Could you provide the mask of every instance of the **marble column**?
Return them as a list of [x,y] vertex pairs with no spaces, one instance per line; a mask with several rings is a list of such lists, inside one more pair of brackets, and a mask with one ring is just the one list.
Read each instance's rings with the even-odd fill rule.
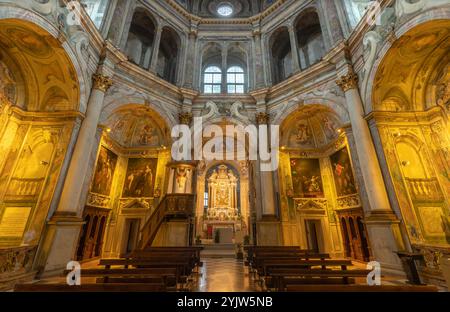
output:
[[82,123],[81,127],[70,163],[57,211],[64,211],[74,213],[78,213],[79,202],[82,190],[82,185],[88,169],[88,161],[91,153],[94,147],[95,135],[97,129],[101,111],[102,110],[105,93],[112,84],[112,82],[110,78],[97,74],[93,75],[93,87],[87,109],[85,118]]
[[288,28],[289,32],[291,48],[292,61],[293,69],[293,73],[295,73],[299,71],[300,70],[300,66],[298,48],[298,42],[296,32],[293,23],[291,23]]
[[162,28],[159,24],[156,31],[155,38],[153,44],[152,58],[151,60],[150,71],[156,74],[157,72],[158,61],[159,55],[160,41],[161,43]]
[[83,205],[81,196],[85,182],[85,178],[88,174],[88,166],[90,158],[95,146],[98,123],[103,104],[104,97],[106,92],[112,84],[111,78],[96,73],[93,77],[93,86],[89,100],[85,118],[82,123],[71,159],[67,174],[57,209],[48,223],[35,264],[35,268],[41,272],[45,270],[46,274],[50,274],[55,271],[59,273],[73,258],[77,244],[79,232],[83,222],[81,217]]
[[[258,245],[277,245],[281,244],[281,229],[276,210],[276,205],[274,193],[275,193],[274,186],[274,177],[272,171],[262,171],[262,162],[260,159],[258,162],[260,172],[261,188],[262,216],[258,224]],[[262,112],[257,114],[256,119],[258,125],[269,125],[269,115]],[[270,138],[270,133],[267,134]],[[269,142],[267,146],[270,146]]]
[[337,82],[344,92],[347,103],[351,125],[362,176],[370,207],[365,207],[365,220],[369,234],[369,239],[372,245],[372,249],[375,259],[381,263],[383,269],[388,269],[401,272],[401,264],[399,259],[395,252],[400,250],[404,250],[404,245],[401,236],[398,219],[391,208],[375,148],[364,112],[363,104],[358,89],[358,76],[350,69],[347,74],[340,77]]

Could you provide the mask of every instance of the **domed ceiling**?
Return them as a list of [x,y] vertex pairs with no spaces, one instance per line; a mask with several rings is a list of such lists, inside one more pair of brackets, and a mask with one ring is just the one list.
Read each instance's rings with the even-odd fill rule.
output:
[[338,138],[339,134],[338,130],[341,126],[339,118],[336,114],[327,108],[317,105],[305,107],[295,113],[290,115],[283,123],[281,127],[281,145],[290,148],[296,148],[311,149],[323,147],[333,142]]
[[77,109],[79,104],[79,92],[77,76],[74,68],[67,54],[59,42],[45,31],[31,23],[14,20],[0,21],[0,91],[8,101],[24,109],[31,111],[61,111]]
[[[255,1],[251,0],[177,0],[178,3],[192,13],[201,17],[210,18],[216,17],[239,18],[249,17],[257,14],[264,10],[275,2],[277,0],[259,0]],[[221,16],[219,8],[222,6],[227,6],[231,8],[231,13],[224,16]]]
[[[442,20],[420,25],[404,35],[395,42],[386,55],[379,67],[374,84],[373,102],[376,110],[399,111],[424,110],[439,103],[443,93],[449,84],[450,52],[450,21]],[[448,101],[442,105],[449,105]]]
[[123,147],[130,148],[138,148],[142,147],[151,148],[158,148],[163,146],[167,146],[168,143],[166,134],[168,131],[162,119],[149,109],[146,108],[133,106],[119,110],[112,114],[107,120],[106,124],[110,130],[109,136]]

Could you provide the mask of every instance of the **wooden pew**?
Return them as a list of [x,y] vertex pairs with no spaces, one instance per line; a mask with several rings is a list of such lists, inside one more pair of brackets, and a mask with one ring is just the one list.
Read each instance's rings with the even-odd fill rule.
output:
[[285,291],[286,287],[292,285],[296,285],[315,284],[319,285],[330,284],[342,284],[346,285],[355,283],[355,278],[361,278],[366,277],[372,271],[368,270],[334,270],[312,269],[307,270],[303,269],[294,269],[272,268],[268,269],[267,276],[265,280],[267,288],[274,288],[280,291]]
[[125,269],[132,267],[145,269],[170,268],[176,268],[176,281],[181,284],[185,284],[188,276],[192,273],[192,267],[187,261],[178,259],[170,259],[166,258],[162,259],[161,258],[143,259],[101,259],[98,265],[106,267],[104,269],[111,269],[111,267],[121,267]]
[[347,270],[347,266],[352,266],[352,261],[348,260],[331,259],[325,260],[277,260],[270,259],[266,260],[262,259],[260,267],[258,267],[258,274],[261,276],[266,276],[269,269],[272,268],[279,268],[302,269],[310,269],[314,267],[320,266],[324,271],[328,268],[337,266],[341,268],[341,270]]
[[33,284],[16,284],[14,291],[17,292],[163,292],[167,290],[163,284],[104,284],[83,284],[79,286],[70,286],[66,284],[44,284],[37,283]]
[[[177,268],[163,268],[137,269],[129,268],[127,269],[82,269],[80,273],[82,280],[86,277],[97,277],[97,283],[128,283],[163,284],[167,289],[177,287]],[[65,276],[70,272],[70,269],[63,272]]]
[[438,291],[437,287],[428,285],[424,286],[420,285],[403,285],[399,286],[385,285],[378,286],[360,285],[287,285],[287,292],[436,292]]

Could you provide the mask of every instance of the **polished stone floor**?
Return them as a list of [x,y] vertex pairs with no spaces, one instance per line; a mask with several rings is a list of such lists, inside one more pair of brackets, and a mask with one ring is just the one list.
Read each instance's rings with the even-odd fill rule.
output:
[[193,290],[199,292],[244,292],[261,291],[261,289],[249,274],[248,267],[245,267],[242,260],[241,261],[231,258],[202,258],[203,263],[203,267],[201,267],[197,283]]

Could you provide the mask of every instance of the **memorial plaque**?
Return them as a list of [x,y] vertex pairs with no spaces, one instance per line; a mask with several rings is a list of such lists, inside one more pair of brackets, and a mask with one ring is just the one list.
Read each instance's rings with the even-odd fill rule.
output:
[[6,207],[1,220],[0,225],[0,237],[13,238],[22,238],[24,233],[31,210],[31,207]]

